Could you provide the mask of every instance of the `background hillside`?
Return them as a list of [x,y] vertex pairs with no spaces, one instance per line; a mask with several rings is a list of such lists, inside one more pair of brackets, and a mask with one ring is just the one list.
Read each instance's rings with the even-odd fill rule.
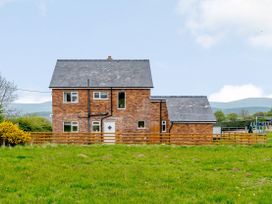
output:
[[238,114],[243,110],[247,111],[252,114],[256,113],[257,112],[265,112],[269,111],[272,107],[272,99],[270,98],[247,98],[249,99],[245,99],[231,102],[224,103],[220,102],[210,102],[211,106],[215,112],[217,109],[221,109],[224,113],[228,114],[229,113],[238,113]]
[[51,120],[51,118],[50,116],[52,112],[52,103],[50,100],[49,102],[34,104],[28,104],[16,103],[12,103],[9,108],[10,109],[17,114],[22,115],[31,114],[39,116],[41,116],[50,120]]

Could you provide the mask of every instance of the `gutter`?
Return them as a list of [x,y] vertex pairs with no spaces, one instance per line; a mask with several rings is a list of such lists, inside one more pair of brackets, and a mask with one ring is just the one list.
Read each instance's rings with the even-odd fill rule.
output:
[[212,124],[217,122],[215,121],[172,121],[172,123],[181,124],[202,124],[211,123]]

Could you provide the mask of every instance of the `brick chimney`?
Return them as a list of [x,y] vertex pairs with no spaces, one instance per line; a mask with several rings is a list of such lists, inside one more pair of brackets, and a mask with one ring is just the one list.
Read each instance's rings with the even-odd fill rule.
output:
[[113,60],[112,57],[113,56],[108,56],[107,60],[109,61]]

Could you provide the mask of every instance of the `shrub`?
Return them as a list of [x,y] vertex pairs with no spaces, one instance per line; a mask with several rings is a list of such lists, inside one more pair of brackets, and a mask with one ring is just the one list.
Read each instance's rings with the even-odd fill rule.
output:
[[227,119],[231,122],[234,122],[238,120],[238,114],[234,113],[230,113],[227,115]]
[[51,123],[47,119],[37,116],[24,116],[20,117],[11,119],[11,121],[19,126],[20,128],[21,129],[28,132],[50,132],[52,131],[52,127]]
[[1,144],[5,143],[7,145],[11,145],[13,146],[19,144],[24,144],[31,140],[30,134],[25,132],[22,130],[16,125],[9,121],[5,121],[1,123],[0,124],[0,140]]
[[238,120],[236,121],[225,121],[220,123],[219,125],[226,128],[229,127],[244,128],[249,125],[253,122],[255,121],[253,120]]

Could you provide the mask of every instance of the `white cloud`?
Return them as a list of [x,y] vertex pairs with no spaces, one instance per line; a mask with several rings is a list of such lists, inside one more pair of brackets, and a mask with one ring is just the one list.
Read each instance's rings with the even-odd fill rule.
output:
[[17,103],[41,103],[49,101],[51,101],[51,95],[49,92],[48,94],[44,93],[39,93],[23,92],[19,92],[18,95],[18,99],[14,102]]
[[242,99],[249,98],[264,97],[268,97],[270,96],[266,96],[261,88],[251,84],[246,84],[248,85],[240,85],[235,86],[231,85],[226,85],[217,92],[210,95],[209,98],[210,101],[223,102],[228,102]]
[[[223,37],[239,37],[246,40],[249,43],[254,46],[261,46],[272,47],[272,5],[272,0],[179,0],[178,9],[180,14],[183,16],[186,28],[190,30],[195,37],[197,42],[204,46],[206,45],[206,40],[203,41],[198,39],[207,36],[218,39],[218,40],[212,42],[219,42]],[[217,37],[221,35],[221,39]]]

